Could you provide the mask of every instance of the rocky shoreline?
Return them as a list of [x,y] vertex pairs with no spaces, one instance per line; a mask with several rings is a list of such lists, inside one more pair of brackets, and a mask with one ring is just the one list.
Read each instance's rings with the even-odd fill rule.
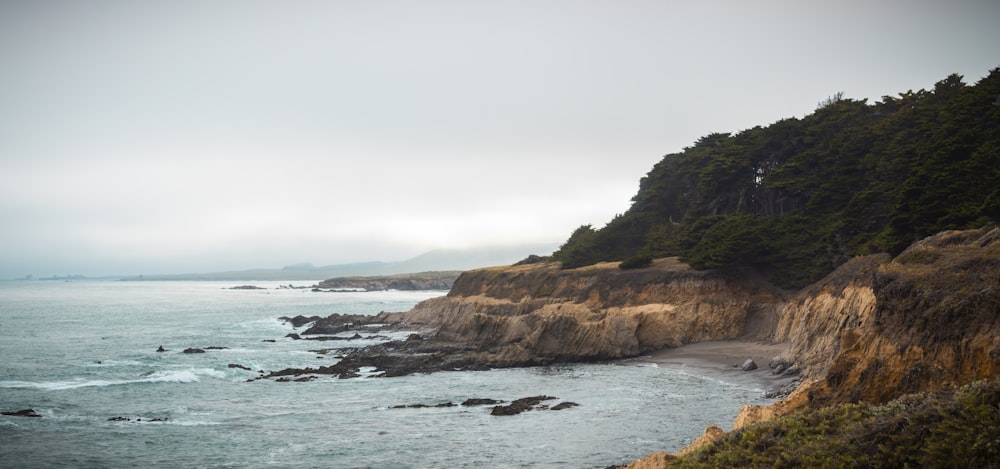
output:
[[[489,350],[472,344],[427,337],[418,332],[413,332],[404,340],[394,340],[358,348],[336,349],[342,353],[337,363],[327,366],[300,368],[290,368],[274,371],[253,379],[266,379],[293,380],[307,376],[333,375],[343,379],[365,376],[384,377],[402,376],[415,373],[430,373],[442,371],[480,371],[495,368],[548,365],[554,361],[541,358],[522,360],[512,360],[497,356]],[[300,334],[304,340],[349,340],[363,332],[375,334],[387,331],[413,331],[412,325],[400,320],[403,316],[399,313],[383,313],[376,316],[334,314],[326,318],[311,317],[279,318],[297,327],[310,326]],[[354,331],[355,336],[345,338],[331,335]],[[315,352],[325,354],[329,350],[317,350]],[[362,375],[363,368],[369,370]]]
[[[644,269],[620,270],[614,262],[564,271],[552,262],[482,269],[462,273],[446,296],[429,299],[405,313],[384,313],[373,317],[333,315],[327,318],[287,318],[293,325],[310,326],[300,334],[313,337],[409,330],[414,332],[409,338],[346,351],[337,365],[275,371],[259,379],[306,380],[324,374],[344,378],[541,365],[565,362],[607,361],[646,356],[659,366],[676,366],[721,379],[760,387],[781,400],[769,406],[744,406],[731,428],[735,429],[805,409],[862,401],[879,404],[910,393],[936,391],[1000,375],[1000,324],[995,320],[1000,288],[1000,228],[945,232],[918,242],[894,258],[884,254],[854,258],[815,284],[795,292],[783,291],[756,280],[693,270],[676,259],[660,259]],[[709,445],[722,431],[713,426],[697,441]]]

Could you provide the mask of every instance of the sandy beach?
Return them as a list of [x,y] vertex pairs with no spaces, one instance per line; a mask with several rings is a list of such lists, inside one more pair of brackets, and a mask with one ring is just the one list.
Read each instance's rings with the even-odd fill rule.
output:
[[[680,347],[665,349],[653,353],[645,359],[662,367],[675,367],[687,370],[691,373],[719,379],[723,381],[755,387],[765,391],[776,390],[789,383],[796,380],[799,376],[777,376],[772,374],[768,363],[787,348],[787,344],[773,344],[751,341],[725,340],[723,341],[708,341],[685,345]],[[743,371],[741,366],[747,358],[752,358],[758,365],[758,369],[751,371]]]

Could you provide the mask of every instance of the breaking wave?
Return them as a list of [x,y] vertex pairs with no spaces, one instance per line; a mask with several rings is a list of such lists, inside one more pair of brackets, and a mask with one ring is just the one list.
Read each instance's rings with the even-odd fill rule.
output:
[[139,379],[129,380],[96,380],[76,379],[65,381],[31,382],[27,381],[0,381],[0,388],[38,389],[52,391],[75,389],[91,387],[102,387],[146,383],[184,383],[199,382],[198,374],[206,374],[218,377],[219,372],[214,370],[203,369],[199,370],[157,371]]

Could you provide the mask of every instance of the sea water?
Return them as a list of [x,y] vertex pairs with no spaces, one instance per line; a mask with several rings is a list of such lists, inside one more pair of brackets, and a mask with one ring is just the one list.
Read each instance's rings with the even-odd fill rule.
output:
[[[302,332],[277,318],[341,313],[374,315],[382,311],[406,311],[420,301],[447,293],[442,291],[316,292],[306,289],[279,288],[279,282],[256,282],[262,289],[231,289],[234,282],[0,281],[0,411],[35,410],[41,417],[0,416],[0,467],[269,467],[422,468],[459,467],[593,468],[625,463],[654,451],[677,450],[698,437],[708,424],[729,425],[742,403],[762,403],[761,390],[648,364],[642,360],[467,372],[443,372],[391,378],[320,379],[305,383],[254,379],[263,371],[333,364],[336,353],[318,354],[317,349],[368,345],[386,338],[320,342],[285,338],[286,333]],[[549,404],[570,401],[580,405],[560,411],[536,410],[513,416],[491,416],[489,406],[393,408],[397,405],[459,403],[473,397],[507,401],[535,395],[555,396]],[[213,348],[197,354],[180,353],[187,348]],[[406,331],[387,334],[391,338],[406,338]]]

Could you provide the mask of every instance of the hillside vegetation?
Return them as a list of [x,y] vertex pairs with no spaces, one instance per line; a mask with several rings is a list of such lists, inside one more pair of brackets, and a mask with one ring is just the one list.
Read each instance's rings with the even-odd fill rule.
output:
[[679,153],[667,154],[642,180],[629,210],[598,230],[588,225],[578,228],[553,256],[568,269],[606,261],[627,261],[624,266],[644,266],[644,260],[677,256],[697,269],[719,269],[725,271],[753,271],[781,287],[798,288],[814,282],[854,256],[884,252],[895,255],[915,241],[943,230],[974,228],[1000,220],[1000,71],[999,67],[973,86],[964,83],[962,77],[954,74],[936,83],[932,90],[907,91],[872,104],[835,95],[821,103],[814,113],[734,133],[712,133]]
[[967,467],[994,468],[1000,466],[1000,381],[977,381],[955,390],[907,395],[882,405],[862,403],[819,408],[765,422],[726,434],[716,443],[670,463],[669,468],[769,467]]

